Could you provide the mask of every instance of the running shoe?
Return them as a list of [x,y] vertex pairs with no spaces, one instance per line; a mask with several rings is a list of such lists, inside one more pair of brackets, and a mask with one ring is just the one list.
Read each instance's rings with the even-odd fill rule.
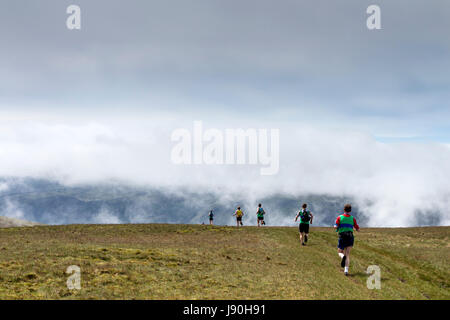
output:
[[346,257],[345,255],[344,255],[341,261],[341,267],[345,267]]

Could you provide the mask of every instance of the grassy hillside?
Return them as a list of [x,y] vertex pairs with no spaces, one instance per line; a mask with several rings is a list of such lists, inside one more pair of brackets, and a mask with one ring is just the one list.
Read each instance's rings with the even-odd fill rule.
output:
[[[344,277],[336,251],[337,234],[330,228],[312,228],[308,247],[299,246],[297,229],[284,227],[255,228],[215,227],[196,225],[71,225],[67,226],[44,226],[0,229],[0,299],[240,299],[337,299],[341,298],[362,299],[450,299],[450,246],[449,241],[450,227],[411,228],[403,229],[366,229],[357,234],[351,260],[351,277]],[[77,264],[81,269],[81,291],[71,291],[66,288],[66,267]],[[370,290],[366,288],[367,267],[374,264],[381,266],[382,290]]]

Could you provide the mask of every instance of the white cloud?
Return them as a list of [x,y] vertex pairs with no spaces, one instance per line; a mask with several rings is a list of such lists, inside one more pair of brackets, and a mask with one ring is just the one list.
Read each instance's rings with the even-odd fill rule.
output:
[[24,214],[23,211],[18,208],[17,207],[16,205],[7,198],[4,203],[5,203],[5,207],[2,210],[0,214],[1,216],[10,217],[8,218],[22,219],[24,218]]
[[[273,176],[260,176],[259,166],[238,165],[173,165],[170,160],[170,152],[173,144],[170,139],[172,130],[181,127],[192,129],[192,123],[189,119],[177,118],[119,118],[112,117],[92,118],[90,122],[76,121],[17,120],[1,123],[0,136],[0,176],[54,178],[65,184],[94,183],[116,180],[131,184],[161,187],[188,187],[188,190],[214,192],[221,194],[224,202],[232,194],[242,194],[251,204],[261,197],[278,193],[296,195],[308,193],[353,196],[365,213],[370,214],[370,224],[382,226],[413,226],[416,211],[441,212],[443,223],[448,223],[450,203],[450,149],[444,144],[405,143],[387,144],[378,142],[369,134],[344,128],[336,130],[313,126],[242,119],[231,121],[204,120],[205,127],[222,129],[239,127],[280,128],[280,172]],[[101,221],[115,223],[107,213],[101,212],[97,218]]]
[[102,208],[97,215],[93,218],[92,223],[99,224],[120,224],[121,222],[121,220],[115,215],[109,212],[104,208]]
[[9,187],[7,183],[0,183],[0,192],[6,191],[10,188]]

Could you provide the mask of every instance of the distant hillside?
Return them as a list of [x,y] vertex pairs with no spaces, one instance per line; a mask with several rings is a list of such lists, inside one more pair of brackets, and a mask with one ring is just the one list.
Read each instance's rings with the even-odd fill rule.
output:
[[[248,199],[249,196],[216,191],[207,192],[182,188],[162,188],[130,186],[118,183],[66,186],[51,180],[24,178],[0,178],[0,216],[15,217],[50,225],[73,224],[114,224],[137,223],[166,223],[195,224],[208,223],[208,213],[212,208],[215,213],[215,223],[221,225],[234,225],[232,214],[238,205],[244,210],[244,225],[256,225],[256,205],[261,202],[267,214],[266,221],[268,225],[294,226],[293,220],[303,202],[308,203],[311,211],[315,214],[314,226],[333,226],[336,217],[346,202],[353,203],[353,213],[361,226],[368,226],[367,212],[360,210],[358,201],[351,197],[335,196],[323,194],[308,194],[295,196],[291,195],[274,193],[258,199]],[[433,209],[426,212],[412,212],[409,226],[439,226],[448,214]]]
[[[380,228],[364,229],[355,235],[355,244],[351,256],[350,277],[343,274],[336,248],[337,236],[332,228],[312,228],[307,246],[303,247],[299,245],[297,228],[285,227],[224,227],[193,225],[138,224],[134,225],[79,225],[0,229],[0,299],[301,299],[450,299],[450,262],[449,247],[450,227],[439,227],[384,229]],[[71,264],[80,267],[81,290],[68,290],[66,283],[69,275],[65,273]],[[368,289],[366,269],[371,265],[379,266],[381,273],[381,289]]]
[[12,218],[11,218],[0,216],[0,228],[19,227],[24,227],[40,225],[39,223],[31,222],[29,221]]
[[[87,185],[68,187],[53,181],[38,179],[30,179],[0,178],[0,185],[6,186],[0,192],[0,215],[14,217],[19,215],[27,220],[54,225],[64,224],[97,223],[101,224],[120,223],[186,223],[199,224],[208,222],[207,217],[209,210],[214,209],[216,223],[221,225],[234,224],[232,215],[239,204],[245,212],[244,221],[245,225],[256,224],[256,205],[261,201],[267,214],[266,219],[269,225],[293,225],[293,219],[303,202],[308,202],[312,211],[316,213],[315,220],[315,225],[324,226],[331,226],[344,203],[353,199],[326,195],[306,195],[299,197],[277,194],[255,201],[251,201],[239,194],[223,196],[222,194],[211,192],[199,192],[195,190],[135,187],[118,184]],[[357,217],[360,224],[364,225],[365,218],[355,205],[353,214]]]

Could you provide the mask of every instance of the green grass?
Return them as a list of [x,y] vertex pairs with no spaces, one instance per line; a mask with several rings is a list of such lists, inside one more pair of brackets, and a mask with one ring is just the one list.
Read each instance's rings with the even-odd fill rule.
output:
[[[0,229],[0,299],[343,299],[449,299],[450,227],[405,228],[399,229],[366,229],[356,234],[355,245],[351,257],[350,278],[343,275],[336,249],[337,235],[331,228],[311,228],[308,246],[304,247],[299,246],[297,228],[279,227],[246,227],[242,228],[193,225],[150,225],[90,225],[46,226]],[[381,290],[369,290],[366,285],[367,277],[366,270],[369,265],[378,265],[381,269]],[[66,284],[68,276],[65,272],[69,265],[78,265],[81,269],[81,290],[68,290]]]

